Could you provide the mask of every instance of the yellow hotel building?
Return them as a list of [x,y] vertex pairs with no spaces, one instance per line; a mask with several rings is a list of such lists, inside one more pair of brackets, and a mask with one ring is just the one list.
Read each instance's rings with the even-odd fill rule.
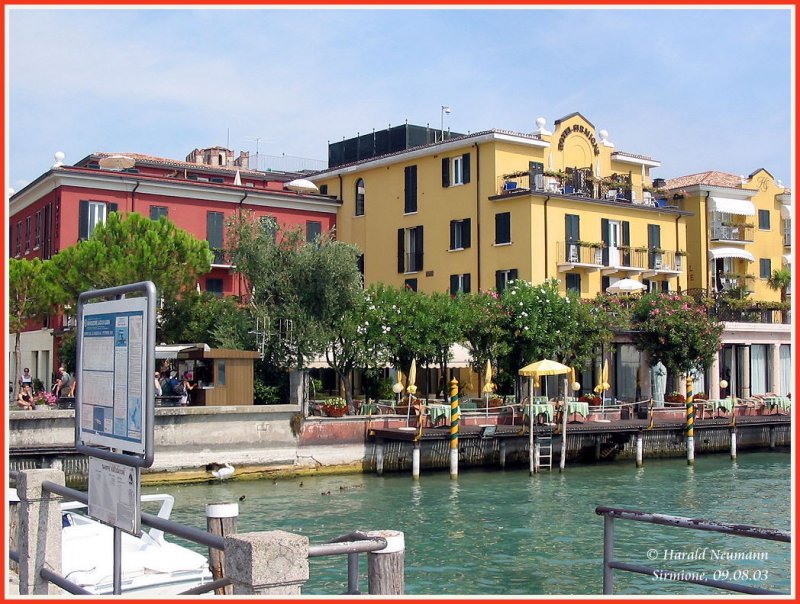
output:
[[591,298],[615,281],[627,277],[641,279],[650,289],[675,290],[688,287],[683,255],[687,247],[687,211],[673,205],[660,204],[645,188],[651,186],[650,169],[661,165],[655,159],[616,150],[604,131],[599,131],[582,115],[575,113],[556,121],[552,132],[546,129],[543,118],[537,121],[538,130],[529,134],[495,130],[461,135],[328,169],[312,178],[323,192],[343,200],[337,221],[337,238],[357,245],[363,252],[364,282],[407,286],[418,291],[474,291],[493,288],[502,290],[509,279],[520,278],[535,283],[559,277],[563,291],[572,290]]
[[[329,146],[330,168],[310,177],[324,193],[342,201],[337,218],[337,238],[358,246],[363,251],[362,268],[365,284],[381,283],[423,291],[475,292],[481,289],[503,289],[509,280],[519,278],[535,283],[558,277],[562,292],[573,291],[589,299],[624,277],[640,281],[651,291],[721,291],[743,286],[754,300],[775,301],[782,296],[766,285],[770,271],[790,262],[791,194],[762,169],[745,178],[711,172],[669,180],[651,178],[650,171],[661,164],[648,156],[617,150],[605,130],[599,130],[578,112],[555,121],[551,131],[540,117],[532,134],[493,130],[461,135],[405,125],[351,139]],[[728,393],[744,396],[770,391],[786,394],[791,388],[790,326],[779,321],[761,324],[727,321],[722,350],[706,375],[697,375],[695,392],[706,391],[712,399],[720,396],[720,379],[730,382]],[[614,396],[633,401],[650,392],[651,375],[647,358],[643,358],[624,335],[611,356]],[[580,381],[595,384],[596,375],[583,375]]]

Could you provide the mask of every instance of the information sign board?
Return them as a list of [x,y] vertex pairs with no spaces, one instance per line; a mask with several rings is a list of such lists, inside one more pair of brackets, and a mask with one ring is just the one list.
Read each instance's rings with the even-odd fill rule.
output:
[[129,453],[145,454],[148,431],[146,405],[149,390],[148,375],[152,381],[147,342],[148,310],[147,297],[138,297],[84,304],[78,332],[80,357],[77,375],[78,385],[78,409],[80,413],[78,439],[82,444],[108,447]]
[[90,516],[102,522],[137,536],[141,536],[140,469],[135,467],[93,457],[89,457],[89,466],[88,512]]

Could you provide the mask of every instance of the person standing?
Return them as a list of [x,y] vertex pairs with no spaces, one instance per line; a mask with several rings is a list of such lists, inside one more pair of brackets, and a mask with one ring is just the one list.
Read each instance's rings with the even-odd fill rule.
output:
[[53,389],[57,397],[68,397],[71,390],[72,380],[70,375],[63,366],[60,366],[58,376]]
[[162,387],[160,381],[160,373],[156,371],[154,377],[155,396],[161,397],[162,395]]
[[176,388],[176,392],[180,397],[180,406],[188,406],[190,402],[190,396],[189,392],[194,389],[194,386],[189,379],[189,371],[183,373],[183,377]]

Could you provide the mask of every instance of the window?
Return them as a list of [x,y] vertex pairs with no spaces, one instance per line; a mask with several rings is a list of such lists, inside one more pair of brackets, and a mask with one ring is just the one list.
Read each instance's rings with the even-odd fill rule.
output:
[[495,244],[504,244],[511,243],[510,212],[504,212],[495,214]]
[[771,226],[770,225],[770,210],[758,210],[758,214],[759,228],[761,230],[770,230]]
[[221,296],[223,293],[223,280],[220,278],[206,278],[206,291],[213,294]]
[[469,273],[465,274],[458,274],[450,275],[450,293],[452,297],[460,293],[466,294],[470,293],[471,278]]
[[207,240],[214,257],[211,264],[224,264],[223,238],[223,222],[224,220],[222,212],[209,211],[207,214]]
[[360,216],[364,215],[365,195],[365,187],[363,179],[359,178],[356,183],[355,200],[355,215]]
[[512,282],[518,278],[518,269],[506,269],[496,271],[496,289],[498,293],[502,293],[511,281]]
[[27,255],[30,251],[31,246],[32,224],[32,220],[31,216],[27,216],[25,223],[25,252]]
[[81,200],[79,203],[79,239],[83,240],[89,238],[97,225],[104,224],[108,213],[117,211],[117,204],[98,201],[91,201]]
[[327,184],[321,184],[319,188],[320,190],[320,194],[325,195],[329,194],[328,193],[328,186]]
[[34,226],[34,249],[38,249],[41,245],[42,223],[42,212],[38,211],[35,215]]
[[412,291],[417,292],[418,284],[418,280],[415,278],[410,278],[405,280],[404,284],[405,288],[406,288]]
[[471,246],[471,219],[466,219],[450,221],[450,250],[457,250],[466,249]]
[[16,228],[16,232],[14,252],[15,256],[21,255],[22,239],[21,235],[22,233],[22,222],[18,221]]
[[763,259],[763,258],[759,260],[760,278],[763,279],[769,279],[772,273],[771,264],[771,259]]
[[220,177],[211,177],[210,180],[210,182],[215,183],[224,183],[224,178]]
[[151,220],[157,220],[162,217],[168,217],[168,208],[164,206],[150,206],[149,215]]
[[418,207],[417,200],[417,165],[407,166],[404,171],[404,213],[407,214],[417,212]]
[[306,241],[311,242],[317,241],[321,237],[322,227],[321,222],[317,221],[306,221]]
[[470,154],[467,153],[462,155],[451,158],[442,158],[442,187],[448,187],[470,183]]
[[567,292],[571,292],[580,295],[581,291],[581,275],[577,273],[566,273],[566,288]]
[[365,261],[364,254],[360,254],[357,259],[357,268],[362,278],[362,283],[366,282],[364,278],[365,276]]
[[216,369],[216,373],[215,386],[226,386],[226,364],[225,360],[221,359],[217,359],[215,362]]
[[419,226],[411,228],[403,229],[398,229],[398,273],[404,273],[416,272],[423,270],[423,226]]

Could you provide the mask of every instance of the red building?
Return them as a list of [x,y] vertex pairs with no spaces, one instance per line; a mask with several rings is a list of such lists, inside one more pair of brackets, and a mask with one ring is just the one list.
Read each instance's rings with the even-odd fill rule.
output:
[[[309,239],[333,229],[340,202],[326,195],[304,192],[299,173],[263,172],[247,169],[247,156],[233,160],[230,150],[219,147],[205,150],[193,150],[185,162],[137,154],[124,154],[126,168],[118,169],[101,168],[100,161],[116,155],[108,153],[91,154],[70,167],[57,161],[52,168],[9,198],[9,256],[16,258],[50,258],[60,250],[89,237],[95,226],[104,222],[109,212],[136,212],[154,219],[164,216],[199,239],[207,240],[215,255],[211,271],[201,278],[198,287],[203,290],[226,295],[241,295],[245,292],[242,279],[224,258],[225,224],[229,216],[247,209],[259,217],[273,217],[282,228],[301,227]],[[43,344],[45,339],[38,329],[23,335],[23,367],[30,367],[33,375],[47,382],[52,372],[52,337],[45,351]],[[62,325],[53,324],[48,326],[58,331]]]

